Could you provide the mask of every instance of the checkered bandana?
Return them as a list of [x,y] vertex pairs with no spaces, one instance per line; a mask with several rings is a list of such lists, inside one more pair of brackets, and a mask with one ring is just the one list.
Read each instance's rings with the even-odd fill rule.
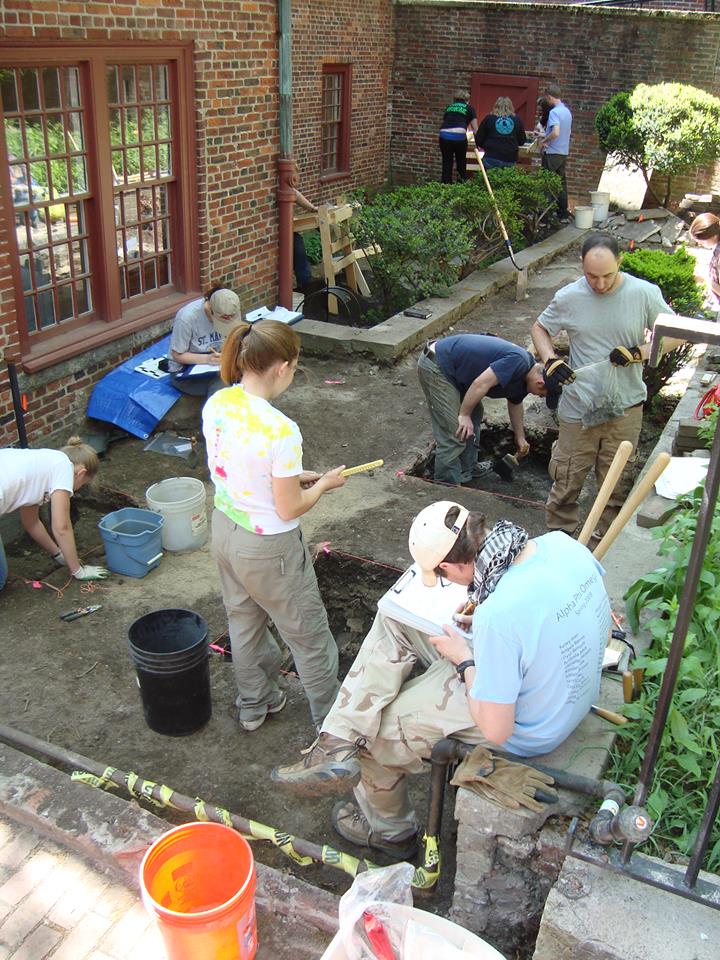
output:
[[498,520],[484,541],[475,558],[474,565],[473,598],[479,606],[495,589],[498,583],[509,567],[528,542],[528,534],[524,529],[506,520]]

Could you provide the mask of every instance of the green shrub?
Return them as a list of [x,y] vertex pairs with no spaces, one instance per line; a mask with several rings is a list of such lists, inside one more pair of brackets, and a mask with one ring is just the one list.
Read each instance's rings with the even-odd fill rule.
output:
[[318,230],[310,230],[302,234],[305,251],[308,259],[311,264],[317,264],[321,262],[322,258],[322,254],[320,234]]
[[[703,315],[704,290],[694,275],[695,259],[681,247],[673,253],[657,250],[640,249],[622,254],[621,267],[624,272],[656,284],[660,289],[666,302],[679,314],[691,316]],[[661,357],[657,366],[645,365],[643,377],[647,388],[647,406],[651,405],[653,399],[677,371],[687,363],[693,352],[693,344],[685,343],[666,353]]]
[[[687,856],[691,851],[708,798],[720,752],[720,582],[720,511],[716,508],[677,682],[646,806],[657,822],[648,846],[663,855],[671,845]],[[628,621],[635,632],[642,612],[654,615],[645,625],[652,637],[652,647],[632,665],[646,668],[641,698],[623,709],[633,722],[617,730],[619,738],[611,756],[609,778],[632,787],[637,783],[670,647],[702,496],[701,487],[665,525],[652,533],[661,539],[659,554],[668,558],[665,566],[637,580],[625,594]],[[720,867],[720,820],[715,825],[706,869],[717,872]]]
[[[495,215],[493,203],[481,177],[451,185],[433,181],[422,185],[400,187],[391,191],[372,195],[360,190],[353,195],[362,205],[353,220],[353,233],[358,246],[369,251],[375,246],[380,251],[368,254],[376,292],[382,299],[386,310],[391,313],[404,308],[424,297],[440,294],[481,262],[500,254],[505,245]],[[491,172],[495,197],[512,244],[523,246],[535,238],[538,225],[559,190],[559,177],[544,171],[529,174],[509,169]]]
[[666,178],[664,205],[669,201],[672,178],[701,164],[711,162],[720,155],[720,99],[693,86],[677,83],[662,83],[653,85],[639,84],[629,93],[618,93],[602,106],[596,118],[596,129],[602,151],[618,153],[623,161],[639,168],[649,185],[650,170]]

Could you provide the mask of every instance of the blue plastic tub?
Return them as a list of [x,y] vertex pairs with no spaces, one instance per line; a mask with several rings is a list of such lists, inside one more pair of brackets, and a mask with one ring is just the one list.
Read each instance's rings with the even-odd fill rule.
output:
[[113,572],[127,576],[141,578],[158,565],[162,556],[161,533],[163,518],[160,514],[144,509],[127,507],[106,515],[98,524],[104,543],[108,567]]

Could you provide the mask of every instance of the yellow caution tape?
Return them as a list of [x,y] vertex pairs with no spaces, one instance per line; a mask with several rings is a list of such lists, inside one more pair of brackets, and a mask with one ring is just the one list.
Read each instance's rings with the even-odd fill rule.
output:
[[415,869],[411,885],[414,889],[427,890],[433,888],[439,879],[441,867],[441,861],[438,836],[427,837],[426,833],[423,837],[424,853],[422,865]]
[[73,771],[71,775],[71,781],[84,783],[100,789],[118,789],[119,785],[113,782],[111,778],[115,772],[115,768],[111,767],[106,767],[102,775],[98,777],[90,773],[83,771]]
[[366,860],[361,860],[327,845],[323,845],[322,850],[322,862],[328,865],[341,869],[352,877],[356,876],[360,870],[361,865],[365,869],[379,869],[378,865]]

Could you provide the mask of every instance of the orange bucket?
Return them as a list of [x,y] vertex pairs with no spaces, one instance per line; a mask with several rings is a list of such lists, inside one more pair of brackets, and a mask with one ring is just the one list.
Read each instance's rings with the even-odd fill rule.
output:
[[143,902],[148,912],[157,919],[167,950],[168,960],[253,960],[257,947],[255,904],[256,876],[253,855],[248,842],[231,828],[217,823],[195,822],[174,828],[156,840],[146,852],[140,867],[140,883]]

